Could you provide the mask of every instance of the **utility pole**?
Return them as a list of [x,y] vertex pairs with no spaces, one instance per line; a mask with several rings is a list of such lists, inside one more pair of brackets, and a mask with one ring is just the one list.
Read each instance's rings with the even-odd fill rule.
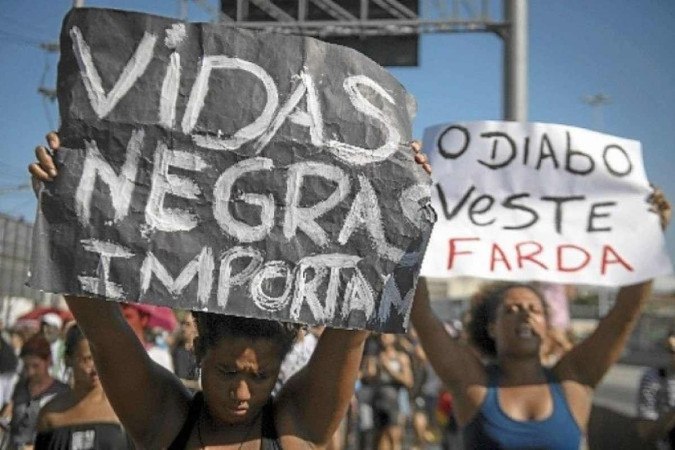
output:
[[180,20],[185,21],[187,21],[188,17],[188,4],[187,0],[178,0],[179,12],[179,16]]
[[527,85],[528,79],[527,73],[528,67],[528,19],[527,0],[505,0],[505,19],[507,26],[501,34],[504,44],[504,84],[503,88],[504,96],[504,110],[503,115],[505,120],[523,122],[527,121],[528,111],[528,89]]

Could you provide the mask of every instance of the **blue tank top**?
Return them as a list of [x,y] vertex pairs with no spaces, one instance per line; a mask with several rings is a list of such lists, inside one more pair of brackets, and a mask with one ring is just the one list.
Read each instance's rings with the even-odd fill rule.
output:
[[578,450],[581,444],[582,434],[569,408],[561,385],[548,370],[546,374],[553,402],[553,412],[549,417],[543,420],[518,421],[511,418],[500,408],[498,397],[498,374],[496,370],[491,369],[487,394],[479,411],[472,421],[463,429],[465,449],[536,449],[559,450]]

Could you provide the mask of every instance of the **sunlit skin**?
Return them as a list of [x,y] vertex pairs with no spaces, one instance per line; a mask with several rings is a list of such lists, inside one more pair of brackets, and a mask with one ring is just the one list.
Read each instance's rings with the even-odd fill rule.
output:
[[539,296],[530,289],[523,287],[516,287],[507,291],[502,302],[498,308],[496,319],[489,327],[489,331],[496,343],[498,356],[529,357],[538,356],[540,347],[547,330],[548,324],[544,306]]
[[281,347],[276,343],[267,339],[223,338],[206,352],[201,362],[203,371],[202,382],[203,390],[210,417],[217,422],[234,425],[248,423],[257,418],[263,407],[270,397],[281,365]]

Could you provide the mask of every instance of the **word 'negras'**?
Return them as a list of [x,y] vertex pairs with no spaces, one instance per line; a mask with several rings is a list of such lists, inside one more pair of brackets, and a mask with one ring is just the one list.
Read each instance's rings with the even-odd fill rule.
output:
[[[419,254],[406,252],[389,243],[385,235],[379,203],[370,181],[365,176],[358,176],[358,192],[354,195],[348,212],[337,236],[330,236],[316,220],[347,199],[352,190],[351,178],[339,167],[325,163],[304,161],[283,168],[287,176],[285,204],[276,206],[271,194],[237,192],[237,199],[259,207],[259,224],[252,225],[234,216],[229,208],[237,179],[255,172],[274,170],[274,163],[270,158],[256,157],[243,160],[225,169],[214,184],[212,208],[214,218],[224,232],[240,244],[259,242],[267,238],[275,225],[275,210],[283,209],[283,236],[292,240],[300,230],[319,247],[337,243],[343,247],[355,232],[362,229],[370,237],[379,256],[403,266],[413,266],[419,262]],[[340,314],[344,317],[353,311],[362,311],[369,320],[374,313],[375,301],[372,288],[357,266],[362,257],[337,253],[307,256],[295,264],[277,260],[265,262],[264,255],[252,246],[236,246],[221,256],[217,292],[217,306],[225,308],[232,288],[247,285],[252,300],[262,311],[276,311],[286,308],[291,301],[290,317],[296,320],[303,304],[307,304],[316,320],[322,321],[334,315],[339,288],[345,293]],[[156,147],[150,190],[145,209],[145,221],[151,228],[165,232],[186,232],[198,226],[200,218],[186,210],[164,207],[164,201],[167,196],[195,199],[202,193],[200,187],[184,174],[188,171],[197,172],[207,167],[198,154],[170,149],[160,140]],[[144,138],[144,130],[135,130],[129,140],[125,163],[119,173],[105,160],[95,141],[87,141],[84,165],[75,196],[76,213],[81,223],[88,227],[92,214],[92,198],[97,179],[107,185],[114,216],[113,222],[119,222],[128,216],[136,183],[138,167]],[[174,279],[151,251],[145,255],[140,271],[141,298],[150,285],[153,273],[173,296],[178,296],[197,275],[199,305],[206,307],[211,295],[216,263],[212,247],[203,247],[201,252]],[[81,243],[86,250],[100,255],[97,277],[83,276],[77,277],[85,291],[111,298],[123,299],[125,295],[121,286],[109,280],[109,271],[112,258],[128,259],[136,256],[132,251],[118,244],[88,238]],[[321,177],[334,183],[336,187],[329,197],[309,206],[301,204],[304,177]],[[393,278],[389,276],[383,283],[387,295],[382,296],[378,319],[385,322],[392,304],[404,312],[409,302],[410,292],[403,299]],[[407,219],[417,226],[416,216],[420,198],[425,195],[425,186],[416,184],[404,189],[398,200]],[[283,288],[279,294],[265,292],[266,281],[281,279]],[[232,268],[241,263],[242,258],[250,260],[245,268],[234,274]],[[324,301],[319,301],[318,288],[328,283]],[[183,175],[168,172],[173,168],[183,169]],[[348,280],[346,286],[340,287],[341,280]]]
[[[287,178],[285,201],[283,205],[278,205],[271,194],[244,193],[234,188],[238,179],[256,172],[268,172],[276,168],[271,158],[256,157],[243,160],[225,169],[215,182],[212,194],[212,213],[221,230],[241,243],[259,242],[267,238],[275,225],[275,212],[279,206],[283,209],[283,235],[288,241],[301,231],[319,247],[324,247],[332,241],[317,220],[346,200],[351,191],[352,183],[347,173],[337,166],[320,162],[302,161],[283,168]],[[206,162],[195,153],[169,149],[160,139],[156,147],[150,190],[145,209],[145,222],[152,229],[164,232],[187,232],[198,226],[200,218],[188,210],[164,207],[167,195],[195,201],[202,192],[199,186],[189,177],[169,172],[175,168],[197,173],[207,168]],[[89,226],[91,218],[92,200],[98,178],[107,185],[114,212],[113,222],[119,222],[128,216],[133,199],[144,136],[144,130],[135,130],[128,143],[125,163],[118,174],[102,154],[95,141],[86,141],[85,162],[75,194],[76,213],[83,226]],[[364,229],[374,242],[376,250],[381,257],[397,262],[404,260],[405,252],[389,243],[385,235],[380,207],[375,190],[367,177],[358,174],[358,189],[336,239],[337,244],[345,245],[357,230]],[[338,185],[327,198],[308,206],[302,204],[304,179],[308,177],[319,177]],[[417,226],[416,212],[419,208],[418,201],[424,194],[424,185],[415,184],[405,189],[398,201],[407,219]],[[230,203],[235,200],[259,207],[259,224],[252,225],[234,216],[230,209]]]

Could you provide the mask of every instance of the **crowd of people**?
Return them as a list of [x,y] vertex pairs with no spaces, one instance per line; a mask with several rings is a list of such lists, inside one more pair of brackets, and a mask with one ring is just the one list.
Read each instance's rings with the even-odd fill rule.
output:
[[[4,330],[0,339],[0,382],[2,439],[1,449],[43,448],[48,449],[133,448],[131,441],[117,417],[103,389],[92,355],[89,341],[67,311],[62,312],[72,320],[65,320],[56,312],[47,312],[40,318],[38,327],[26,321]],[[197,363],[191,348],[195,335],[194,320],[190,312],[176,311],[181,324],[175,331],[150,327],[148,319],[153,308],[140,305],[121,304],[120,310],[150,358],[158,364],[176,371],[185,385],[196,391],[199,387]]]
[[[15,348],[3,342],[1,347],[14,349],[0,365],[9,375],[0,382],[13,385],[2,409],[9,448],[87,449],[92,448],[202,449],[209,448],[264,449],[349,448],[394,450],[404,448],[424,448],[433,441],[447,448],[523,448],[578,449],[582,445],[591,412],[593,390],[620,355],[650,294],[650,281],[620,288],[615,305],[588,338],[571,346],[551,326],[549,305],[537,285],[521,283],[489,283],[473,296],[463,323],[448,324],[437,318],[431,307],[425,279],[419,281],[411,316],[414,331],[407,335],[373,334],[367,331],[326,328],[308,328],[295,324],[202,312],[176,312],[180,325],[176,334],[151,328],[153,310],[148,306],[66,295],[66,301],[75,321],[64,324],[45,314],[40,330]],[[643,379],[640,431],[645,438],[665,443],[673,427],[673,368],[669,367]],[[29,169],[38,182],[51,182],[58,174],[52,156],[59,148],[59,135],[48,134],[49,148],[37,147],[38,162]],[[666,227],[670,217],[670,205],[657,190],[649,200]],[[413,145],[416,163],[430,171],[426,157]]]
[[[104,391],[93,359],[89,341],[74,320],[64,321],[56,313],[50,312],[41,317],[39,328],[22,329],[22,337],[15,341],[16,348],[8,342],[17,330],[5,330],[5,336],[0,342],[0,370],[7,381],[3,398],[4,440],[6,448],[34,447],[49,449],[74,448],[134,448],[131,438],[125,431]],[[365,341],[358,380],[346,414],[330,441],[329,449],[395,449],[408,448],[423,449],[432,443],[447,449],[460,448],[461,439],[452,412],[452,399],[431,368],[415,332],[412,328],[409,334],[371,334]],[[176,311],[177,326],[172,330],[148,326],[152,308],[122,303],[119,308],[127,324],[152,361],[174,373],[192,395],[202,390],[201,379],[195,344],[198,332],[195,318],[190,311]],[[309,362],[323,332],[324,327],[300,328],[280,366],[272,394],[278,396],[287,381]],[[454,324],[453,334],[461,330],[461,324]]]
[[[360,450],[498,448],[519,448],[519,444],[495,442],[500,439],[519,439],[518,435],[550,437],[539,448],[579,448],[586,430],[579,425],[588,423],[593,386],[614,361],[630,327],[619,326],[619,319],[634,320],[635,314],[613,312],[602,321],[595,334],[576,346],[567,341],[562,352],[551,341],[560,341],[557,330],[547,329],[548,302],[531,285],[487,283],[474,296],[463,321],[443,322],[431,316],[423,279],[415,301],[412,320],[419,327],[400,335],[371,333],[364,342],[354,390],[343,417],[324,444],[331,449]],[[135,445],[103,388],[89,342],[75,321],[63,322],[55,313],[47,313],[32,334],[23,333],[24,342],[16,348],[7,329],[0,343],[0,371],[5,382],[2,413],[4,420],[4,448],[64,449],[192,448],[184,442],[174,445]],[[194,399],[203,396],[200,364],[207,349],[222,339],[221,331],[208,331],[201,344],[195,315],[188,311],[175,311],[177,326],[172,330],[148,327],[150,311],[143,307],[130,314],[135,305],[111,303],[117,308],[145,353],[164,371],[169,367]],[[672,357],[664,366],[648,370],[640,383],[637,430],[644,439],[666,448],[673,443],[675,382],[675,328],[664,342]],[[284,338],[278,376],[253,382],[272,386],[272,396],[282,395],[284,385],[309,363],[325,329],[321,327],[290,327],[270,331]],[[243,326],[247,335],[260,321],[235,325],[241,320],[208,314],[202,320],[201,329]],[[631,307],[648,292],[639,287],[641,294],[620,292],[615,309]],[[198,415],[202,427],[218,425]],[[204,448],[202,433],[197,427],[198,447]],[[582,368],[592,375],[575,373],[572,368]],[[603,345],[594,344],[593,339],[608,339]],[[622,333],[609,339],[603,333]],[[252,392],[242,393],[245,398],[252,400]],[[257,367],[255,378],[264,377]],[[239,370],[232,366],[230,378]],[[143,324],[138,334],[133,326]],[[545,379],[527,379],[534,374]]]

